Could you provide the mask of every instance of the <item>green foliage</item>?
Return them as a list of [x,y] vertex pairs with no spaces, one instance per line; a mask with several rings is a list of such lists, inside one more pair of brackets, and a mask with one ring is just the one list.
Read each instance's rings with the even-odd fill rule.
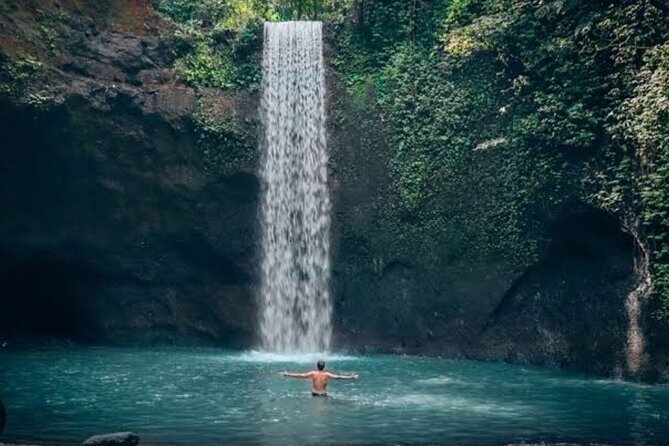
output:
[[473,0],[453,0],[447,5],[444,23],[446,29],[455,29],[466,26],[481,16],[486,3]]
[[333,64],[356,99],[370,84],[375,89],[380,116],[385,124],[390,152],[388,162],[394,198],[384,209],[384,220],[395,239],[427,249],[420,255],[448,246],[447,256],[457,252],[510,259],[520,265],[532,261],[546,241],[540,230],[569,203],[586,201],[618,216],[622,227],[639,235],[638,242],[649,249],[656,294],[664,301],[664,316],[669,318],[669,158],[668,65],[669,9],[660,2],[638,0],[587,2],[580,0],[459,0],[428,2],[357,0],[351,2],[352,20],[344,9],[333,18],[331,36],[336,49]]
[[197,103],[197,108],[194,121],[196,134],[198,135],[198,146],[202,152],[206,170],[217,175],[223,175],[245,170],[252,170],[255,163],[256,150],[253,136],[248,133],[248,129],[240,123],[236,110],[228,105],[225,100],[217,96],[200,96]]
[[278,20],[318,20],[322,18],[323,13],[327,13],[331,8],[328,0],[284,0],[282,1],[273,1],[273,7],[276,12]]
[[213,87],[229,90],[258,90],[261,75],[260,58],[262,46],[262,21],[267,20],[272,21],[292,19],[315,19],[329,10],[326,0],[289,0],[268,2],[260,0],[154,0],[155,9],[172,20],[177,28],[176,35],[179,41],[180,54],[175,63],[176,73],[181,80],[194,87]]
[[506,30],[508,23],[503,16],[484,16],[473,20],[470,24],[461,27],[455,28],[444,36],[446,53],[458,57],[470,57],[478,53],[492,50],[500,37]]
[[386,1],[374,0],[351,0],[336,3],[330,10],[327,16],[328,22],[328,35],[337,49],[332,64],[340,73],[346,83],[350,86],[363,82],[371,75],[375,75],[389,60],[395,53],[396,49],[409,42],[427,47],[432,46],[438,39],[438,31],[442,25],[441,15],[446,7],[447,0],[409,2],[401,0]]
[[620,148],[609,148],[603,169],[598,173],[599,187],[594,196],[599,204],[621,217],[640,238],[651,259],[650,271],[654,279],[655,292],[661,299],[661,316],[669,319],[669,45],[656,45],[646,52],[644,63],[631,82],[632,94],[622,102],[612,114],[613,122],[609,128]]
[[237,86],[236,79],[236,69],[227,50],[217,50],[211,45],[205,42],[197,42],[194,46],[193,51],[177,61],[175,65],[175,69],[179,77],[191,85],[196,86],[205,86],[216,87],[224,89],[231,89]]
[[211,25],[219,21],[224,20],[228,10],[228,0],[154,0],[154,6],[156,10],[179,22],[192,22]]
[[[398,199],[400,216],[411,221],[421,220],[421,225],[431,231],[424,236],[445,240],[445,244],[464,255],[504,259],[518,265],[526,265],[535,259],[542,234],[538,232],[541,219],[547,219],[562,205],[564,184],[571,179],[555,166],[564,163],[559,154],[535,153],[520,137],[511,116],[500,114],[504,98],[497,94],[503,86],[496,75],[497,65],[494,59],[478,58],[475,65],[465,66],[455,65],[441,54],[407,45],[391,61],[380,75],[380,103],[390,130],[390,154],[389,165]],[[538,202],[546,212],[541,216],[534,215]],[[453,240],[453,233],[462,240]]]
[[18,83],[23,83],[33,80],[42,66],[42,63],[36,58],[27,54],[22,55],[16,60],[6,65],[6,71],[9,76]]
[[224,0],[206,0],[199,2],[184,0],[156,0],[154,3],[157,10],[172,20],[176,28],[175,37],[177,41],[178,57],[175,63],[176,74],[182,80],[193,87],[213,87],[228,90],[258,90],[261,75],[260,56],[262,44],[261,22],[263,18],[276,18],[276,13],[262,1]]
[[43,64],[34,56],[27,54],[23,54],[15,59],[0,56],[0,88],[0,94],[2,94],[16,97],[31,98],[35,99],[36,95],[31,89],[32,85],[38,80],[42,72]]

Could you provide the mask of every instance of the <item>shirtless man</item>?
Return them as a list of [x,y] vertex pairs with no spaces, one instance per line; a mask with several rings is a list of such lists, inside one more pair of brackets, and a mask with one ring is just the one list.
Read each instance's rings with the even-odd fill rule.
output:
[[280,374],[285,377],[306,379],[311,378],[313,384],[311,396],[320,396],[324,397],[327,396],[326,387],[329,379],[333,379],[337,380],[340,379],[349,380],[358,378],[358,374],[346,375],[339,375],[324,371],[325,365],[324,361],[320,360],[317,364],[317,370],[305,373],[290,373],[285,371]]

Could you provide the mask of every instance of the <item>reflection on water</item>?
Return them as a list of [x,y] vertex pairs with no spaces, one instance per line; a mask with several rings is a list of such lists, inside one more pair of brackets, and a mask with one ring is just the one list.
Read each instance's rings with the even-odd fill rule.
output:
[[[78,441],[92,434],[129,429],[139,434],[143,443],[202,444],[408,443],[492,444],[525,441],[582,441],[617,444],[669,445],[669,388],[603,380],[590,380],[571,373],[499,364],[379,355],[357,357],[338,355],[277,356],[258,352],[225,352],[209,349],[165,349],[159,350],[77,348],[21,352],[0,351],[0,392],[9,413],[4,439]],[[324,356],[329,368],[339,372],[358,372],[360,380],[331,382],[328,398],[313,398],[309,396],[310,382],[279,377],[280,370],[303,370]]]

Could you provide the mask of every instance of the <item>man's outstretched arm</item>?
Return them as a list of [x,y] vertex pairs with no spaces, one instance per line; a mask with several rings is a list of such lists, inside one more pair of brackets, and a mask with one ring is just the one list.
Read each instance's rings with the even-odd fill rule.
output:
[[299,373],[292,373],[285,371],[280,374],[285,377],[298,378],[311,378],[313,372]]
[[330,373],[328,371],[328,377],[331,379],[345,380],[358,379],[358,374],[341,375]]

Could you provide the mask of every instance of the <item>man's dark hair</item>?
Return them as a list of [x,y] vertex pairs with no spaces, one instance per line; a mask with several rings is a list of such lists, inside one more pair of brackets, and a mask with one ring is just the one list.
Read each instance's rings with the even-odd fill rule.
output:
[[323,370],[325,366],[325,362],[323,360],[319,360],[317,363],[317,367],[319,371],[321,371]]

